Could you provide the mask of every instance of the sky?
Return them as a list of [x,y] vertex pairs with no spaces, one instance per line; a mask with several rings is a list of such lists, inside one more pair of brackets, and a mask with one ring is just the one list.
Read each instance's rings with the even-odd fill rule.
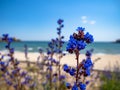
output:
[[72,33],[75,32],[77,27],[83,27],[85,28],[85,32],[87,32],[91,33],[94,37],[95,41],[115,41],[115,40],[120,38],[120,0],[0,0],[0,36],[4,33],[8,33],[11,35],[9,36],[14,36],[22,40],[26,40],[47,41],[57,36],[56,31],[57,26],[58,28],[57,21],[59,18],[64,20],[64,28],[62,29],[62,33],[65,37],[66,42],[67,41]]

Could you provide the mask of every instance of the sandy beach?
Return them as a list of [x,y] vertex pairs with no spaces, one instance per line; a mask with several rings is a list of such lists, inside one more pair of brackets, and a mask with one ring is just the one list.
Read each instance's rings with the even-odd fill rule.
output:
[[[94,69],[101,70],[108,70],[113,71],[115,67],[120,67],[120,54],[93,54],[92,56],[92,60],[94,63],[95,59],[99,58],[101,59],[97,61],[94,65]],[[64,56],[61,60],[61,64],[67,64],[71,66],[75,66],[76,64],[75,55],[73,54],[66,54],[66,56]],[[35,52],[34,53],[32,52],[30,53],[28,53],[29,60],[32,61],[36,62],[37,60],[38,55],[39,57],[39,53]],[[25,56],[23,52],[18,52],[16,51],[14,55],[15,57],[16,58],[21,61],[27,60],[25,58]],[[86,58],[84,54],[81,54],[79,57],[79,61],[81,61],[81,60]]]

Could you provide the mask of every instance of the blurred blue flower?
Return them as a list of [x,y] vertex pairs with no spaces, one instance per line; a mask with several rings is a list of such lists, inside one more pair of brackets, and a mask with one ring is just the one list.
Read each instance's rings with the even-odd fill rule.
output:
[[7,79],[5,79],[6,83],[10,86],[12,85],[12,82]]
[[86,56],[90,57],[92,55],[91,51],[87,51],[86,54]]
[[91,81],[86,81],[86,85],[88,85],[90,82]]
[[71,88],[71,84],[70,83],[66,83],[66,86],[69,90]]
[[14,48],[11,48],[10,51],[10,53],[14,53]]
[[9,43],[13,42],[13,38],[8,38],[8,43]]
[[57,82],[57,79],[56,78],[53,78],[52,82],[55,82],[53,83]]
[[25,82],[29,83],[28,82],[32,79],[31,78],[30,76],[26,76],[25,78]]
[[62,24],[63,22],[62,18],[61,20],[60,18],[57,22],[58,24]]
[[77,85],[75,83],[74,86],[73,85],[72,90],[79,90]]
[[40,47],[39,49],[39,53],[42,53],[43,51]]
[[3,34],[2,36],[5,38],[9,37],[8,36],[8,34]]
[[48,75],[47,73],[46,78],[49,79],[50,77],[49,73]]
[[5,62],[1,61],[0,60],[0,65],[3,66],[5,65]]
[[89,68],[88,67],[85,71],[85,76],[90,76],[90,73],[91,69]]
[[3,41],[7,41],[8,37],[8,34],[3,34],[2,37],[3,35],[2,39]]
[[52,71],[52,66],[48,66],[47,69],[48,70]]
[[24,71],[20,73],[21,78],[22,77],[26,76],[27,72]]
[[86,90],[86,84],[85,84],[81,82],[79,86],[80,88],[80,90]]
[[59,80],[61,80],[65,79],[65,75],[60,75]]

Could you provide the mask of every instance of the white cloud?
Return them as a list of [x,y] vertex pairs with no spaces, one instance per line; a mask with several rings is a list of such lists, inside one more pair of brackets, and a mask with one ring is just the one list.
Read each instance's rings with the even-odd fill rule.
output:
[[88,22],[87,20],[82,20],[82,24],[83,22],[84,24]]
[[89,24],[93,25],[97,22],[95,20],[91,20],[89,23]]
[[88,24],[93,25],[97,22],[94,20],[90,20],[86,17],[88,16],[81,16],[81,22],[84,24]]
[[82,16],[81,19],[83,20],[87,19],[87,16]]

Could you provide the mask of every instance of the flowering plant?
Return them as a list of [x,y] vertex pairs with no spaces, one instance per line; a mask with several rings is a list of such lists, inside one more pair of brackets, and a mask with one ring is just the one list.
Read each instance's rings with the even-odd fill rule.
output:
[[76,78],[76,80],[73,86],[69,83],[66,83],[66,87],[70,89],[71,88],[73,90],[84,90],[86,89],[86,85],[87,85],[89,81],[85,81],[85,79],[88,75],[89,77],[91,73],[91,70],[93,66],[92,59],[91,61],[92,50],[87,51],[86,54],[86,59],[85,59],[80,62],[79,63],[79,59],[80,51],[84,49],[85,49],[86,45],[92,43],[94,40],[92,35],[87,32],[85,35],[84,32],[85,28],[79,27],[77,29],[78,33],[74,33],[74,34],[70,36],[70,40],[68,42],[67,47],[67,51],[72,54],[73,53],[75,53],[77,65],[76,68],[72,68],[66,64],[63,67],[64,71],[68,73],[72,76]]
[[19,65],[19,61],[18,60],[14,58],[14,48],[11,48],[11,43],[13,42],[13,38],[8,36],[8,34],[3,34],[2,41],[6,42],[8,44],[4,47],[8,50],[8,53],[2,55],[1,53],[0,64],[0,72],[2,72],[2,77],[5,81],[8,86],[12,87],[16,90],[22,90],[26,88],[27,87],[29,87],[33,89],[36,85],[36,84],[28,74],[27,76],[27,72],[21,69],[18,65]]
[[[54,88],[58,90],[60,89],[63,84],[64,84],[65,87],[64,81],[65,77],[64,75],[61,75],[61,66],[60,62],[61,58],[65,55],[62,50],[62,47],[64,43],[63,38],[64,40],[64,36],[61,35],[61,29],[65,26],[62,24],[63,22],[62,18],[61,20],[60,18],[57,22],[59,26],[57,29],[57,33],[58,37],[54,39],[50,39],[52,40],[48,43],[47,54],[46,59],[43,61],[46,62],[47,67],[46,70],[46,80],[47,81],[43,82],[44,90],[46,85],[47,86],[48,84],[49,88],[46,89],[51,89],[49,90],[53,89],[53,84],[54,86]],[[55,55],[56,57],[56,58],[54,57]],[[56,67],[53,67],[54,66]]]

